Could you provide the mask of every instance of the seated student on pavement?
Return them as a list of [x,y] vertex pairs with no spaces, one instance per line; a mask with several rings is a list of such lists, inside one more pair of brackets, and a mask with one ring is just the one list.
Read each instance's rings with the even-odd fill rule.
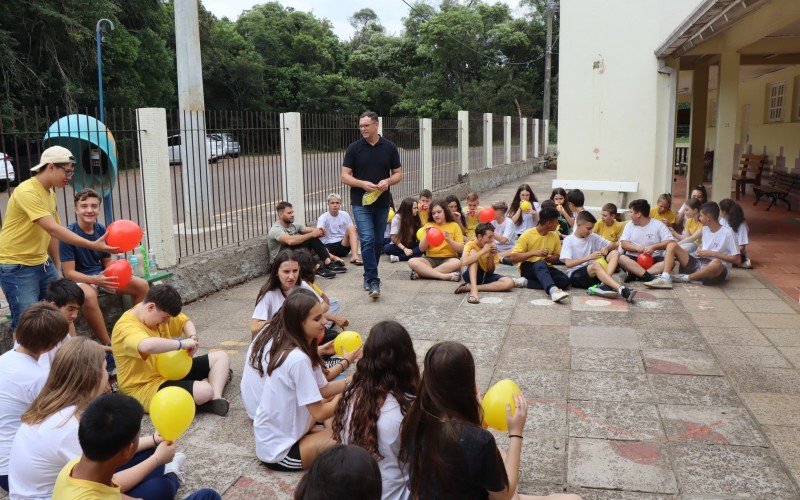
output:
[[[636,280],[651,281],[663,270],[664,251],[669,243],[675,240],[666,225],[660,221],[649,217],[651,208],[649,202],[643,199],[635,199],[629,205],[630,222],[625,225],[620,241],[620,253],[619,266],[628,273],[626,282]],[[644,269],[637,261],[638,256],[643,253],[653,256],[654,264],[648,269]]]
[[287,248],[291,249],[300,247],[309,249],[317,255],[324,264],[316,271],[319,276],[330,279],[334,279],[337,273],[343,273],[347,270],[342,260],[329,252],[327,248],[320,238],[325,237],[325,230],[321,228],[304,226],[294,222],[295,217],[292,204],[282,200],[276,206],[277,219],[269,230],[267,239],[270,262],[272,264],[280,251]]
[[[117,379],[121,392],[135,397],[148,412],[151,399],[159,389],[171,386],[181,387],[191,394],[199,410],[223,416],[228,413],[229,402],[221,396],[225,385],[230,381],[229,358],[225,351],[213,351],[203,356],[195,356],[199,343],[195,325],[186,314],[181,313],[182,301],[177,291],[169,285],[156,285],[149,290],[144,300],[123,314],[114,327],[112,335],[112,347],[117,366]],[[182,380],[168,381],[156,369],[156,354],[185,349],[192,358],[191,370]]]
[[[141,302],[149,288],[147,281],[135,275],[125,287],[118,288],[116,277],[108,277],[102,272],[115,260],[110,253],[83,248],[61,241],[59,245],[63,273],[65,277],[77,283],[83,291],[85,297],[82,308],[84,318],[101,343],[107,346],[111,343],[103,314],[98,301],[98,293],[100,289],[120,294],[131,295],[135,304]],[[74,200],[75,210],[77,220],[68,225],[68,229],[87,241],[96,241],[106,233],[106,228],[98,222],[101,200],[99,194],[91,189],[83,189],[75,194]]]
[[[719,221],[720,208],[716,202],[709,202],[701,205],[699,219],[703,226],[701,232],[692,236],[690,240],[702,239],[701,247],[696,252],[695,256],[691,255],[687,250],[674,241],[669,243],[664,260],[664,272],[653,280],[644,283],[646,287],[669,289],[673,287],[673,282],[686,283],[692,281],[699,281],[706,285],[716,285],[721,284],[725,281],[732,266],[741,263],[741,257],[734,233],[730,227],[722,226]],[[673,268],[676,260],[679,264],[679,274],[673,277],[670,272]]]
[[359,258],[359,240],[356,228],[349,214],[341,209],[342,200],[341,195],[332,192],[327,198],[328,210],[317,219],[317,228],[323,229],[325,233],[320,239],[324,243],[330,254],[342,258],[353,252],[349,261],[353,264],[359,266],[364,264]]
[[464,245],[463,254],[461,258],[461,264],[464,269],[462,276],[465,282],[454,291],[455,294],[465,293],[469,292],[468,303],[473,304],[479,303],[479,292],[496,292],[509,291],[516,286],[521,288],[525,286],[526,282],[525,278],[512,278],[495,273],[495,268],[499,260],[499,253],[494,241],[494,230],[491,223],[479,223],[474,229],[475,238]]

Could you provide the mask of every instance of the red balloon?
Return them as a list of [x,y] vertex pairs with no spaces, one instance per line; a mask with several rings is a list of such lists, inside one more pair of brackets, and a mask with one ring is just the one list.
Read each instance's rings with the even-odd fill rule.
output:
[[493,221],[495,217],[495,210],[491,207],[485,207],[479,212],[478,218],[481,223],[489,223]]
[[433,227],[429,227],[427,231],[426,239],[431,247],[437,247],[444,242],[444,235],[440,229]]
[[127,252],[133,250],[140,242],[143,236],[143,232],[139,225],[130,220],[120,219],[109,225],[106,231],[107,236],[106,243],[112,247],[118,248],[119,252]]
[[641,266],[646,270],[653,266],[654,262],[653,256],[645,253],[641,253],[637,258],[637,263]]
[[117,288],[124,288],[131,281],[133,273],[130,263],[126,260],[117,260],[111,264],[104,270],[104,274],[109,277],[116,277],[118,282]]

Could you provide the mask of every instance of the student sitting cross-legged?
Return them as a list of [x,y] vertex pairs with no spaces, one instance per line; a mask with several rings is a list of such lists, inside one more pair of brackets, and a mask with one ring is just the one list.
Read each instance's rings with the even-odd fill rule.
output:
[[[426,254],[422,257],[417,257],[409,259],[408,264],[411,269],[411,279],[425,278],[459,282],[461,277],[459,271],[461,264],[458,256],[463,250],[463,233],[460,226],[453,220],[453,216],[446,203],[441,200],[435,200],[430,205],[430,214],[431,220],[423,226],[424,237],[420,240],[419,248]],[[444,236],[444,241],[436,247],[431,247],[427,239],[428,231],[431,227],[440,230]]]
[[[645,281],[650,281],[664,269],[663,262],[663,253],[667,246],[674,238],[665,224],[659,220],[653,219],[649,216],[651,211],[649,201],[642,199],[632,200],[629,205],[631,221],[625,225],[619,242],[620,254],[619,266],[628,273],[626,282],[638,279]],[[645,269],[637,262],[638,256],[643,253],[653,256],[654,263],[649,269]]]
[[[692,238],[702,237],[702,244],[695,257],[675,242],[671,242],[668,246],[664,261],[664,271],[660,276],[644,284],[651,288],[673,288],[672,280],[680,282],[700,281],[705,285],[716,285],[724,282],[732,265],[741,263],[741,258],[733,231],[728,227],[722,226],[719,222],[720,207],[714,202],[708,202],[700,207],[700,221],[703,225],[701,233]],[[680,274],[673,278],[670,274],[676,259],[680,265],[679,270]]]
[[616,282],[612,276],[616,270],[619,258],[616,244],[605,239],[592,231],[597,221],[589,211],[584,211],[576,214],[576,222],[575,231],[564,239],[560,256],[568,268],[567,272],[572,287],[588,289],[588,294],[606,297],[616,297],[620,295],[628,301],[633,302],[636,292]]
[[527,288],[545,290],[554,302],[558,302],[569,297],[569,293],[561,290],[570,286],[569,277],[559,270],[553,267],[554,263],[558,261],[561,250],[561,241],[557,232],[559,212],[550,206],[541,209],[537,226],[524,232],[518,239],[509,257],[512,262],[520,264],[520,273],[526,280]]
[[[223,416],[228,413],[229,403],[222,396],[223,389],[229,380],[229,357],[224,351],[213,351],[206,355],[194,357],[199,344],[195,324],[182,312],[182,300],[177,291],[169,285],[156,285],[149,290],[144,300],[123,314],[114,327],[112,335],[112,347],[117,366],[117,380],[121,391],[136,398],[148,412],[151,399],[159,389],[170,386],[178,386],[189,392],[200,410]],[[156,355],[177,350],[185,350],[193,357],[190,372],[182,379],[173,381],[165,379],[156,368]]]
[[499,256],[497,248],[493,242],[494,234],[493,226],[488,223],[479,223],[474,230],[476,238],[468,242],[464,247],[461,264],[465,269],[462,275],[465,282],[453,292],[457,294],[469,292],[468,303],[475,304],[479,303],[478,291],[498,292],[511,290],[515,285],[521,288],[525,286],[526,282],[525,278],[514,279],[495,273],[495,268]]

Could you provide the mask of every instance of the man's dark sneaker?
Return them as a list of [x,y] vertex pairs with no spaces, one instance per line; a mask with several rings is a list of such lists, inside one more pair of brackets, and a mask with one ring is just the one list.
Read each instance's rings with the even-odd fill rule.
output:
[[326,266],[320,266],[316,271],[316,275],[324,278],[331,279],[335,278],[336,277],[336,273],[334,272]]
[[637,290],[628,288],[626,287],[621,287],[620,292],[621,296],[627,301],[631,303],[635,302],[634,301],[635,295],[637,294]]
[[364,291],[368,291],[370,287],[368,282],[365,277],[365,279],[363,281],[363,289]]
[[332,260],[330,264],[326,265],[332,271],[336,273],[345,273],[347,272],[347,268],[341,262],[334,260]]
[[370,284],[369,289],[369,296],[374,299],[376,299],[380,297],[380,287],[379,283],[375,282],[374,282]]

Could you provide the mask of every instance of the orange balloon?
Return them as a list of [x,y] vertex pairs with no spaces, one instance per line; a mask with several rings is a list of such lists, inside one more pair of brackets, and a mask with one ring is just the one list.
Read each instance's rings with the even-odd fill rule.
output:
[[653,266],[654,262],[653,256],[649,254],[641,253],[637,258],[637,263],[641,266],[646,270]]
[[109,246],[117,248],[121,252],[127,252],[133,250],[140,242],[143,236],[143,232],[139,225],[130,220],[120,219],[109,225],[106,231],[107,237],[106,242]]
[[133,273],[130,263],[126,260],[121,260],[116,261],[111,264],[104,270],[103,274],[109,277],[117,277],[117,288],[124,288],[131,281]]
[[493,221],[495,217],[495,210],[491,207],[485,207],[479,212],[478,218],[481,223],[489,223]]
[[433,227],[429,227],[427,231],[427,241],[431,247],[437,247],[444,242],[444,235],[440,229]]

